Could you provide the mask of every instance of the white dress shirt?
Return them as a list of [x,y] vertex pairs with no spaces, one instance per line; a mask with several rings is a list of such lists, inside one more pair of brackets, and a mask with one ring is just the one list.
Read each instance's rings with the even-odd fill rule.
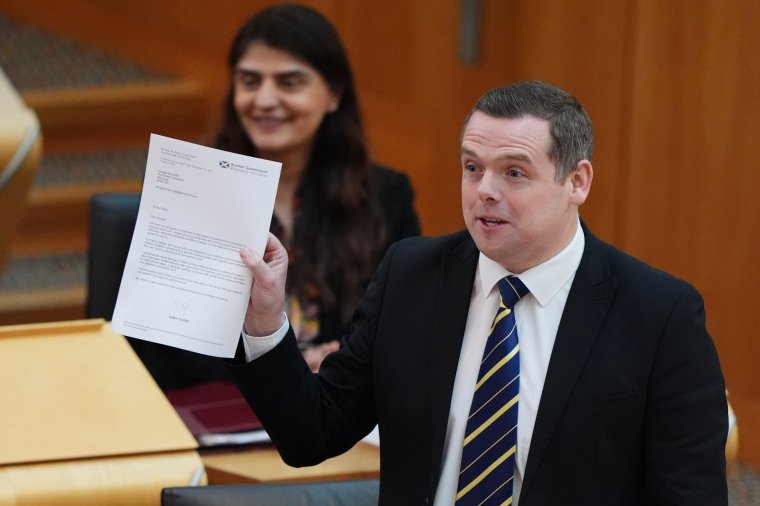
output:
[[[553,258],[520,274],[519,278],[530,291],[515,307],[515,316],[520,345],[520,390],[515,478],[513,488],[513,505],[517,506],[538,407],[558,326],[585,244],[582,229],[578,223],[576,233],[569,245]],[[498,280],[512,273],[480,253],[453,391],[445,442],[441,477],[439,481],[434,505],[451,506],[455,501],[465,428],[479,367],[492,321],[499,303]],[[251,361],[275,347],[287,333],[288,324],[287,317],[282,327],[272,335],[264,337],[252,337],[243,332],[246,360]]]
[[[569,245],[553,258],[518,275],[530,291],[514,308],[520,347],[520,381],[516,462],[513,489],[513,505],[517,506],[538,407],[559,322],[586,243],[579,223],[576,232]],[[500,300],[497,282],[511,273],[481,253],[479,259],[453,391],[445,442],[441,477],[439,481],[434,505],[449,506],[455,504],[464,433],[481,360],[491,325]]]

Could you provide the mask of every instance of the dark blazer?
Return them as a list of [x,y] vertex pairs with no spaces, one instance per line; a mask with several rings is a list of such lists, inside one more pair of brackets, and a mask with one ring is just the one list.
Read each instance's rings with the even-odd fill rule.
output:
[[[680,504],[684,505],[727,505],[724,447],[727,433],[727,408],[723,379],[714,345],[705,329],[702,298],[690,285],[652,268],[602,242],[586,231],[586,246],[559,326],[538,411],[519,506]],[[265,426],[285,461],[295,466],[310,465],[347,450],[379,423],[381,442],[381,505],[432,504],[440,474],[450,401],[479,253],[467,232],[436,238],[418,238],[401,241],[389,250],[357,310],[352,328],[339,350],[325,360],[318,375],[310,374],[298,351],[292,332],[274,349],[251,363],[229,365],[237,383]]]

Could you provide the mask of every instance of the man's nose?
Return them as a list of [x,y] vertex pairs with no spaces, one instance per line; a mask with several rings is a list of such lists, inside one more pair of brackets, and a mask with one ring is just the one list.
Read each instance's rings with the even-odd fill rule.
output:
[[478,185],[478,194],[481,200],[498,200],[501,195],[497,179],[492,171],[486,170],[483,175]]

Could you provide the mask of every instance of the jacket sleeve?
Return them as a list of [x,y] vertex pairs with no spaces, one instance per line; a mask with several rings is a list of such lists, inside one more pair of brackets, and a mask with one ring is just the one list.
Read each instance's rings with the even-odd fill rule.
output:
[[724,383],[715,346],[705,327],[704,305],[701,297],[696,290],[687,285],[674,307],[666,324],[650,377],[644,428],[646,504],[727,505],[727,489],[725,463],[725,449],[728,414]]
[[323,360],[319,373],[311,373],[298,348],[292,329],[275,348],[250,363],[227,363],[238,386],[249,404],[260,419],[285,462],[296,467],[318,464],[324,460],[345,452],[371,431],[377,422],[373,386],[372,353],[382,298],[394,248],[391,248],[381,264],[355,314],[350,333],[344,339],[340,349]]

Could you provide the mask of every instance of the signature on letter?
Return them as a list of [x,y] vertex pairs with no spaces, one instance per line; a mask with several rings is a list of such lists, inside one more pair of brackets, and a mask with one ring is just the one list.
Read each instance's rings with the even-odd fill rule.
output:
[[178,296],[173,299],[171,305],[170,310],[172,314],[170,317],[172,319],[177,319],[183,321],[189,321],[183,317],[186,317],[189,309],[192,304],[193,300],[192,296]]

